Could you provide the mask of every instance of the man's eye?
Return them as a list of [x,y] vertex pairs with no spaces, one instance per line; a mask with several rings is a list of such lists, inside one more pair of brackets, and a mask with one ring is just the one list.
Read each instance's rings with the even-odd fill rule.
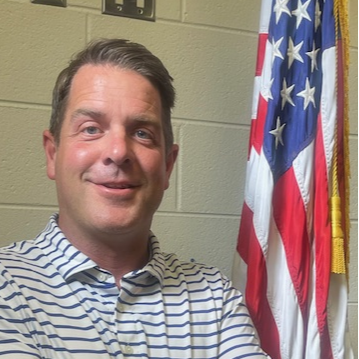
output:
[[83,132],[84,132],[91,135],[94,134],[95,134],[99,133],[99,129],[97,127],[93,126],[89,126],[89,127],[84,128]]
[[136,133],[137,136],[142,139],[151,139],[151,135],[146,131],[142,130],[137,130]]

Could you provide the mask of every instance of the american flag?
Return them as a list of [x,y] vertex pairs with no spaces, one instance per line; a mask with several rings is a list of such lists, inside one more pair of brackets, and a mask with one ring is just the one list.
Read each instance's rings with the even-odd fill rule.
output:
[[[237,250],[233,268],[233,280],[236,286],[245,293],[246,302],[259,335],[263,349],[274,359],[326,359],[353,358],[347,327],[347,282],[345,274],[331,274],[331,254],[332,226],[330,222],[329,198],[334,195],[332,182],[333,160],[338,155],[338,168],[339,194],[342,198],[342,210],[348,207],[342,192],[345,180],[343,154],[345,144],[341,137],[337,138],[336,133],[343,133],[343,67],[340,35],[342,30],[332,0],[262,0],[257,63],[255,77],[251,128],[244,202],[239,232]],[[343,219],[344,233],[349,232]]]

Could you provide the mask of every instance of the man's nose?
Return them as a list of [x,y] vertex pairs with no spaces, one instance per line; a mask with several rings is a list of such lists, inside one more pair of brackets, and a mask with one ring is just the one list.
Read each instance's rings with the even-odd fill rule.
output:
[[118,131],[109,134],[104,138],[105,142],[104,144],[105,148],[104,153],[104,163],[108,165],[108,164],[113,163],[120,166],[131,161],[132,155],[132,151],[131,140],[127,134],[123,131]]

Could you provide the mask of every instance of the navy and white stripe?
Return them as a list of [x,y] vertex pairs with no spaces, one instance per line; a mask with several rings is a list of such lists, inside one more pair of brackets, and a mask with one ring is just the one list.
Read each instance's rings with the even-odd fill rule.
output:
[[76,249],[65,237],[57,225],[57,215],[53,215],[46,229],[34,240],[19,242],[0,250],[0,352],[2,357],[18,359],[27,358],[77,358],[214,358],[266,358],[258,345],[253,327],[246,308],[242,301],[242,295],[232,287],[230,281],[215,268],[192,263],[181,263],[175,255],[161,253],[158,241],[154,235],[150,236],[152,256],[150,261],[143,269],[129,273],[122,278],[120,291],[112,275],[99,267],[90,259]]

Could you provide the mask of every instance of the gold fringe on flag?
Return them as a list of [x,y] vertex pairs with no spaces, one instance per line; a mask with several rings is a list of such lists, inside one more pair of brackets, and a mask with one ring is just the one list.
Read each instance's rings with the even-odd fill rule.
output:
[[[331,252],[331,272],[340,274],[348,273],[349,255],[349,230],[350,226],[349,213],[349,144],[349,140],[348,81],[349,59],[349,37],[348,14],[348,0],[334,0],[334,9],[336,37],[337,41],[340,33],[343,49],[342,55],[343,59],[343,83],[344,87],[343,102],[343,142],[344,172],[343,176],[344,184],[344,205],[342,208],[338,181],[338,126],[339,116],[337,116],[337,127],[334,140],[333,161],[332,184],[332,197],[330,202],[331,210],[332,241]],[[342,229],[342,209],[344,212],[344,222],[345,234]],[[340,47],[339,49],[337,45],[337,65]]]
[[341,222],[341,204],[340,197],[336,196],[337,197],[332,197],[330,202],[331,208],[331,216],[332,236],[332,240],[331,251],[332,255],[331,262],[331,271],[334,273],[346,273],[345,248],[344,234],[342,229]]

